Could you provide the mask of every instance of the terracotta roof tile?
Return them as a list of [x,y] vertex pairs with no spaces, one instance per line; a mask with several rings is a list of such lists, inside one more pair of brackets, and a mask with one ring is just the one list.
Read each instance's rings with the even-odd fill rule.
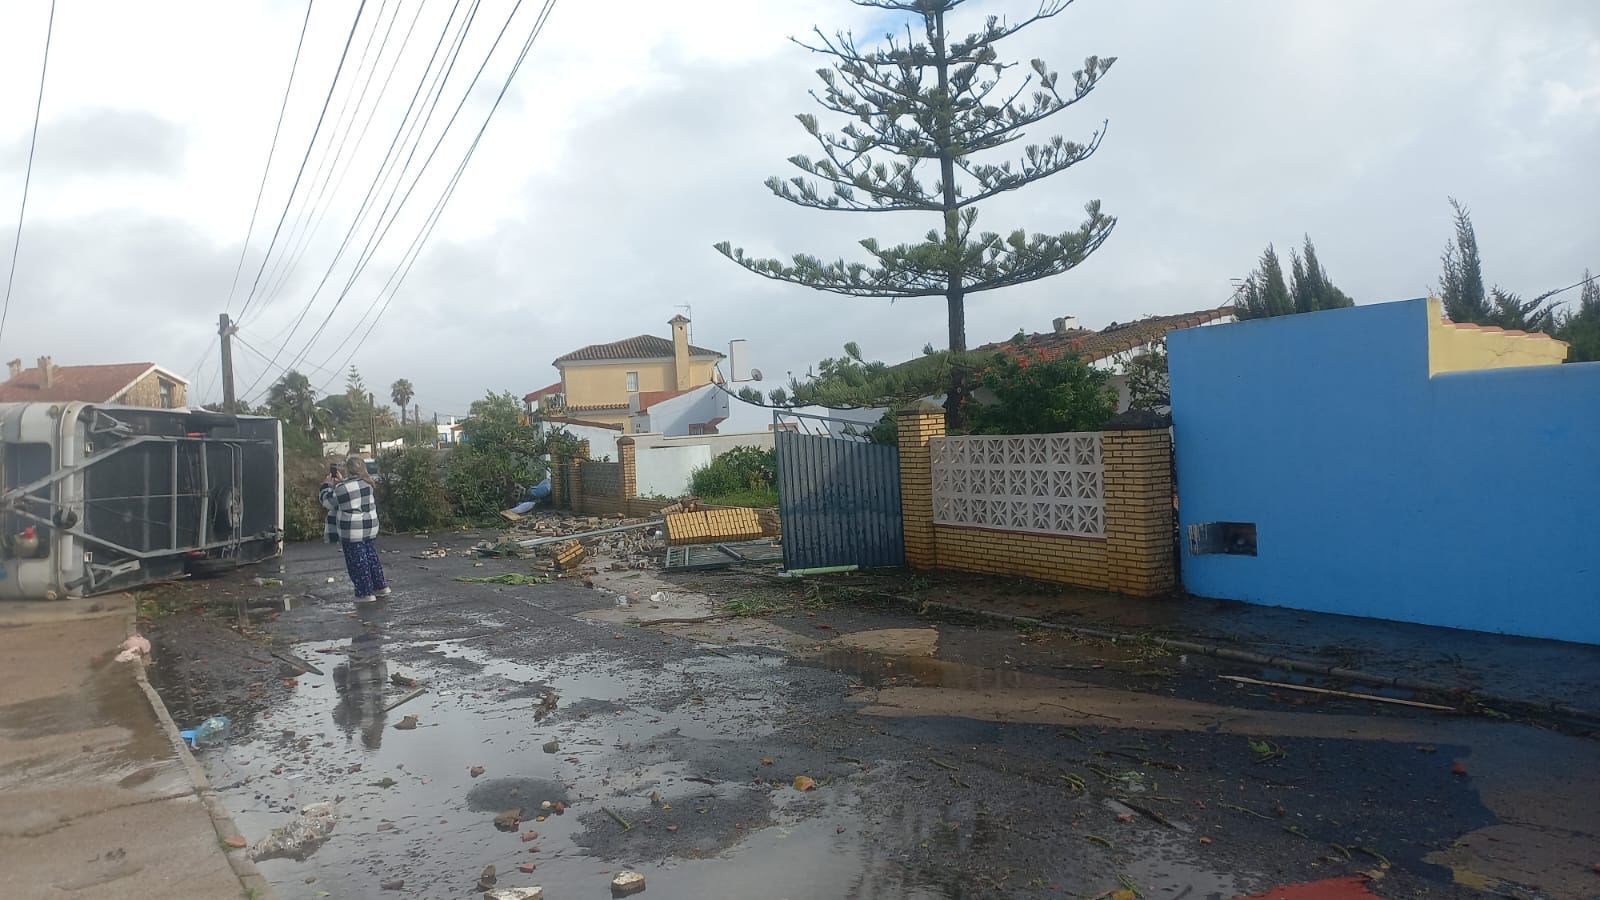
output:
[[535,402],[546,396],[558,393],[562,390],[562,382],[558,381],[551,384],[524,395],[525,402]]
[[565,408],[568,412],[619,411],[628,411],[630,408],[626,402],[622,404],[600,404],[578,405],[568,404]]
[[[588,345],[557,358],[553,363],[558,366],[564,362],[639,359],[671,359],[675,355],[671,340],[646,334],[608,343]],[[724,355],[716,351],[689,345],[690,356],[722,358]]]
[[997,351],[1009,354],[1023,353],[1043,359],[1053,359],[1075,352],[1083,361],[1092,363],[1158,340],[1171,331],[1201,325],[1234,315],[1234,306],[1230,304],[1218,308],[1165,316],[1154,316],[1128,323],[1114,324],[1097,332],[1086,329],[1076,329],[1061,333],[1037,333],[1024,335],[1020,346],[1013,340],[988,343],[978,347],[976,351]]
[[61,402],[77,401],[103,403],[110,402],[117,394],[155,366],[147,361],[127,364],[56,366],[52,385],[47,389],[43,387],[42,373],[37,367],[25,369],[16,376],[0,385],[0,402],[29,402],[38,401]]

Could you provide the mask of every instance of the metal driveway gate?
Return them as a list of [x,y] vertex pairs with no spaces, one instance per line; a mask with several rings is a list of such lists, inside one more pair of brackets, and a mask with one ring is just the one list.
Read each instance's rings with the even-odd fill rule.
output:
[[781,413],[775,428],[775,439],[784,567],[791,570],[846,565],[867,567],[904,565],[904,554],[899,475],[899,455],[897,446],[871,443],[865,435],[868,425],[794,413]]

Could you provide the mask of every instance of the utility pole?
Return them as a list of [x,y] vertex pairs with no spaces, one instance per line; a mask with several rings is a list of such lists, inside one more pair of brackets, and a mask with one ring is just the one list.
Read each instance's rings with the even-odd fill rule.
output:
[[439,450],[440,444],[438,427],[439,419],[438,412],[433,413],[434,435],[434,448]]
[[375,395],[369,391],[368,397],[369,405],[369,411],[368,409],[371,438],[370,450],[374,459],[376,459],[378,451],[376,407],[375,404]]
[[220,356],[222,372],[223,400],[223,412],[231,414],[237,412],[231,342],[231,338],[236,331],[236,327],[231,322],[229,314],[225,312],[219,315],[218,333],[220,337]]

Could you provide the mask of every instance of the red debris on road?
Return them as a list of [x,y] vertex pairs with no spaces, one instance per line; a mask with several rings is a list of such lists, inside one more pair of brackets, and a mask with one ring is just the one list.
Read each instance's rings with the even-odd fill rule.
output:
[[1360,876],[1350,876],[1274,887],[1266,892],[1241,897],[1237,900],[1377,900],[1378,896],[1368,888],[1366,879]]

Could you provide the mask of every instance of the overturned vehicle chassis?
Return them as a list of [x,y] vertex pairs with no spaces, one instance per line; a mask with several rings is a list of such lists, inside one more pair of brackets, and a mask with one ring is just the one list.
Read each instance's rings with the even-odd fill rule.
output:
[[280,554],[283,535],[281,425],[275,418],[224,415],[202,411],[149,409],[77,403],[20,403],[0,406],[0,597],[51,599],[91,595],[179,577],[205,569],[260,561]]

